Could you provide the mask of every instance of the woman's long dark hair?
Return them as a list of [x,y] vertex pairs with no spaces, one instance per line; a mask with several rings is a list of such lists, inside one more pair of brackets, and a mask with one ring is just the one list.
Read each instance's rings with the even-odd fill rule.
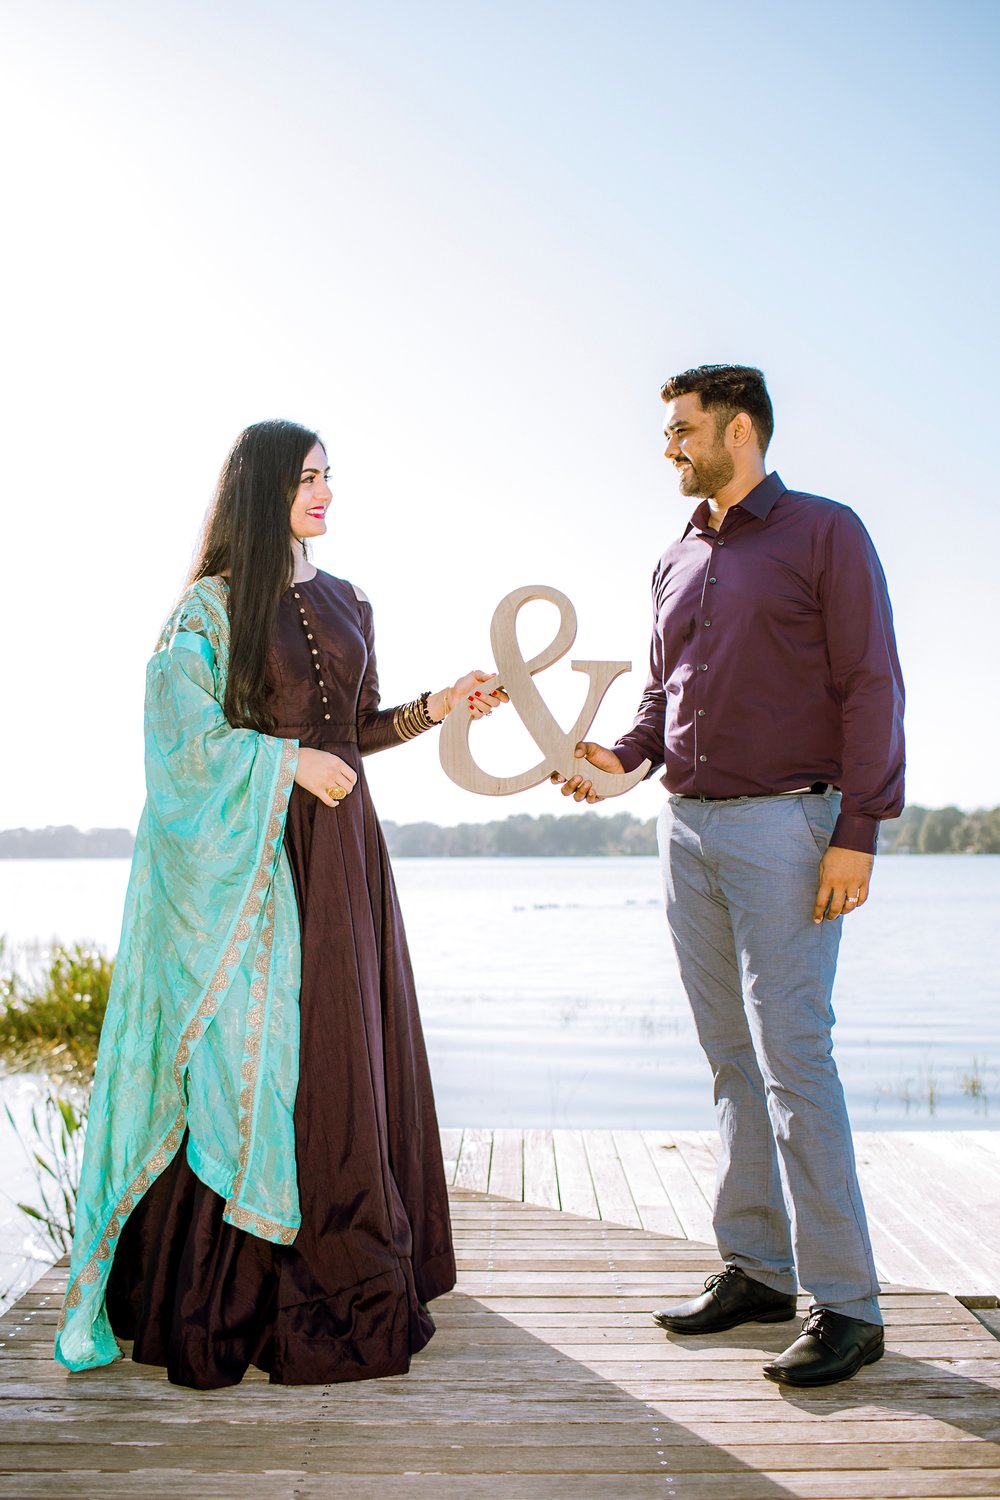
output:
[[319,440],[318,434],[288,420],[259,421],[241,432],[226,459],[206,519],[189,583],[210,575],[228,574],[231,635],[229,667],[224,703],[225,716],[234,727],[248,727],[269,733],[276,724],[267,702],[266,664],[281,596],[292,581],[289,511],[299,485],[304,458]]

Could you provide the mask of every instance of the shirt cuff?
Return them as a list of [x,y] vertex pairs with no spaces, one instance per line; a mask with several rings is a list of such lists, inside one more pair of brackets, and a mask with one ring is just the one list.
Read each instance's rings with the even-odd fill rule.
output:
[[648,757],[641,748],[626,742],[619,742],[610,748],[619,757],[624,773],[628,774],[637,768]]
[[866,815],[842,813],[838,816],[830,842],[830,846],[872,855],[876,853],[879,824],[880,820]]

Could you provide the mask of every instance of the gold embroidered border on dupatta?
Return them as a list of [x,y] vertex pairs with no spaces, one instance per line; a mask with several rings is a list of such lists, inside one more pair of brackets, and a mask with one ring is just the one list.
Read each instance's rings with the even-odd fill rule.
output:
[[[111,1258],[113,1244],[137,1201],[171,1162],[183,1137],[186,1119],[183,1074],[191,1055],[191,1045],[202,1037],[207,1022],[215,1015],[252,931],[251,919],[261,913],[262,893],[270,887],[294,776],[292,767],[298,752],[296,741],[283,741],[281,761],[259,863],[230,943],[192,1019],[184,1029],[174,1058],[173,1075],[181,1103],[176,1117],[165,1138],[139,1170],[109,1216],[96,1249],[67,1289],[58,1325],[60,1332],[65,1327],[68,1311],[80,1305],[83,1287],[98,1281],[102,1265]],[[226,1219],[255,1235],[283,1245],[293,1244],[297,1230],[253,1212],[237,1204],[249,1159],[262,1030],[274,939],[274,898],[267,901],[261,947],[254,964],[258,976],[249,988],[253,1003],[248,1009],[241,1078],[238,1169],[224,1212]],[[209,619],[206,634],[216,653],[228,654],[229,624],[224,588],[215,579],[201,579],[196,587]],[[184,628],[198,629],[203,623],[197,616],[188,615]],[[158,642],[161,647],[166,643],[169,625]]]

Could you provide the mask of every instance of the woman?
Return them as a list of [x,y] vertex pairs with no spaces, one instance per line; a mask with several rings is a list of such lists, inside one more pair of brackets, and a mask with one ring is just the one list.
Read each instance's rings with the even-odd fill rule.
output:
[[134,1339],[133,1360],[165,1366],[175,1383],[208,1389],[238,1382],[252,1362],[280,1383],[330,1382],[401,1373],[434,1331],[425,1303],[454,1286],[455,1268],[434,1105],[405,938],[387,854],[363,774],[362,755],[412,739],[454,710],[484,716],[502,699],[480,694],[478,672],[396,709],[380,710],[369,602],[360,591],[308,563],[307,539],[326,533],[327,456],[317,434],[287,421],[250,426],[237,440],[223,469],[193,575],[149,663],[146,694],[147,800],[137,837],[118,960],[97,1063],[70,1275],[55,1353],[72,1370],[107,1363],[121,1356],[115,1335]]

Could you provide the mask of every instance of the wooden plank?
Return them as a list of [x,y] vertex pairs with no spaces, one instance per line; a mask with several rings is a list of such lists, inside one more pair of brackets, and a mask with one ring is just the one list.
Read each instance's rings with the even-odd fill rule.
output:
[[522,1201],[524,1193],[523,1144],[523,1131],[511,1129],[495,1129],[493,1135],[488,1192],[502,1197]]
[[955,1153],[940,1159],[940,1167],[935,1171],[933,1154],[921,1146],[919,1154],[889,1133],[880,1136],[875,1148],[889,1171],[895,1200],[921,1227],[937,1250],[936,1269],[944,1287],[958,1295],[995,1294],[1000,1290],[1000,1254],[995,1240],[989,1244],[981,1229],[1000,1209],[1000,1201]]
[[[744,1439],[748,1431],[760,1434],[761,1402],[772,1402],[766,1415],[768,1440],[828,1441],[909,1440],[997,1438],[998,1407],[994,1391],[964,1399],[934,1398],[928,1415],[915,1403],[886,1400],[879,1382],[867,1387],[873,1399],[865,1400],[857,1387],[847,1386],[837,1391],[813,1393],[796,1405],[785,1402],[775,1411],[769,1386],[751,1398],[745,1390],[722,1405],[712,1390],[700,1399],[674,1396],[656,1403],[656,1411],[669,1415],[675,1427],[672,1442],[687,1433],[723,1443]],[[581,1400],[549,1401],[536,1410],[515,1395],[501,1410],[473,1397],[458,1427],[469,1431],[475,1423],[507,1425],[515,1419],[531,1441],[541,1441],[551,1419],[581,1426],[577,1439],[584,1443],[608,1421],[624,1431],[648,1425],[650,1407],[644,1403],[632,1413],[616,1401],[603,1403],[592,1396]],[[74,1393],[72,1404],[61,1400],[11,1400],[0,1403],[7,1421],[29,1432],[48,1425],[56,1432],[62,1423],[132,1422],[124,1400],[88,1398]],[[261,1384],[253,1390],[254,1415],[303,1421],[332,1420],[328,1388],[300,1388],[293,1404],[285,1389]],[[213,1393],[210,1408],[200,1416],[185,1408],[183,1424],[196,1433],[201,1423],[240,1421],[248,1414],[244,1387]],[[365,1426],[389,1425],[404,1441],[407,1425],[400,1425],[399,1388],[374,1386],[364,1412]],[[444,1438],[454,1417],[442,1411],[432,1391],[407,1396],[407,1419],[431,1424]],[[147,1420],[174,1426],[169,1399],[148,1407]],[[183,1398],[184,1394],[170,1387],[170,1395]]]
[[[914,1144],[914,1156],[932,1152],[941,1153],[948,1160],[967,1160],[985,1181],[1000,1189],[1000,1129],[994,1127],[989,1129],[961,1131],[929,1131],[893,1132]],[[863,1142],[868,1136],[861,1132],[857,1139]]]
[[916,1288],[935,1289],[937,1284],[924,1259],[909,1250],[903,1237],[907,1232],[906,1221],[900,1219],[892,1204],[879,1194],[877,1198],[861,1183],[873,1252],[880,1283],[884,1286],[887,1281],[907,1283]]
[[[958,1255],[949,1250],[933,1229],[925,1183],[922,1190],[907,1184],[900,1173],[894,1157],[879,1139],[868,1141],[859,1158],[859,1175],[866,1204],[870,1201],[872,1222],[892,1238],[892,1245],[883,1244],[883,1260],[892,1275],[903,1274],[928,1286],[945,1288],[964,1278],[969,1282],[968,1292],[977,1290],[980,1278],[978,1270],[966,1271]],[[916,1274],[906,1271],[907,1264],[915,1262],[919,1268]]]
[[[919,1185],[933,1206],[928,1217],[930,1230],[949,1247],[955,1249],[964,1268],[976,1265],[985,1282],[992,1283],[994,1294],[1000,1293],[1000,1255],[996,1227],[1000,1212],[1000,1172],[984,1171],[977,1159],[971,1157],[964,1135],[958,1145],[938,1141],[935,1133],[893,1133],[881,1135],[879,1145],[892,1159],[899,1179],[911,1189]],[[948,1289],[961,1295],[960,1287],[953,1286]]]
[[588,1159],[581,1132],[575,1130],[557,1129],[552,1132],[561,1208],[567,1212],[597,1219],[600,1215]]
[[[680,1443],[665,1435],[654,1451],[649,1431],[633,1432],[605,1424],[604,1441],[555,1441],[551,1432],[539,1443],[507,1442],[503,1433],[470,1434],[447,1444],[449,1471],[456,1474],[517,1473],[566,1475],[606,1473],[649,1474],[654,1453],[674,1475],[741,1474],[749,1470],[800,1471],[815,1467],[813,1445],[799,1441],[782,1444],[739,1442],[723,1447],[686,1437]],[[271,1471],[296,1471],[307,1454],[310,1474],[369,1474],[373,1466],[372,1450],[352,1424],[338,1435],[335,1424],[290,1424],[269,1435],[266,1454],[237,1430],[225,1435],[202,1430],[186,1448],[184,1469],[194,1473],[255,1472],[264,1460]],[[159,1441],[134,1437],[105,1442],[93,1434],[59,1444],[54,1456],[75,1468],[134,1473],[138,1458],[147,1474],[177,1468],[177,1454],[164,1427]],[[909,1445],[905,1464],[920,1469],[1000,1472],[1000,1445],[979,1439],[964,1442],[943,1440]],[[389,1472],[433,1472],[443,1450],[434,1427],[409,1432],[409,1442],[391,1443],[389,1433],[380,1433],[377,1464]],[[822,1473],[890,1470],[901,1454],[896,1443],[822,1444]],[[50,1436],[44,1444],[11,1442],[5,1445],[4,1460],[9,1472],[30,1472],[49,1461]]]
[[492,1130],[470,1128],[463,1131],[462,1143],[455,1174],[455,1185],[485,1193],[488,1185],[492,1142]]
[[714,1243],[711,1203],[697,1183],[676,1144],[672,1133],[661,1131],[642,1131],[650,1157],[685,1233],[689,1238],[706,1243]]
[[463,1132],[461,1128],[440,1128],[440,1135],[446,1182],[450,1186],[454,1183],[455,1173],[459,1157]]
[[523,1159],[524,1163],[524,1198],[527,1203],[557,1210],[560,1206],[559,1190],[552,1130],[528,1129],[524,1133]]
[[[791,1410],[787,1416],[772,1416],[767,1425],[767,1443],[784,1450],[774,1467],[785,1467],[788,1448],[807,1443],[866,1445],[870,1450],[896,1444],[976,1443],[981,1438],[995,1444],[1000,1436],[1000,1421],[986,1414],[965,1416],[962,1428],[933,1416],[877,1416],[873,1419]],[[100,1422],[100,1440],[108,1444],[127,1444],[135,1441],[135,1428],[126,1411],[112,1403],[80,1403],[84,1409],[45,1418],[23,1419],[17,1425],[16,1442],[24,1444],[78,1443],[81,1433],[93,1443],[95,1422]],[[761,1430],[751,1405],[738,1420],[724,1421],[702,1416],[697,1406],[670,1406],[675,1421],[668,1442],[689,1446],[710,1443],[726,1447],[760,1441]],[[631,1446],[648,1443],[650,1418],[646,1413],[627,1420],[621,1413],[612,1420],[576,1420],[572,1437],[576,1447],[599,1447],[613,1442]],[[466,1421],[428,1419],[420,1424],[422,1437],[432,1430],[436,1444],[466,1443],[474,1446],[497,1441],[497,1429],[508,1424],[475,1416]],[[329,1421],[328,1395],[314,1413],[299,1410],[284,1423],[284,1432],[301,1443],[312,1436],[313,1422],[325,1419],[334,1444],[354,1430],[349,1423]],[[517,1446],[533,1448],[552,1444],[551,1422],[538,1416],[518,1422]],[[213,1399],[211,1414],[187,1421],[189,1443],[200,1442],[203,1431],[211,1435],[212,1428],[239,1419],[236,1407],[220,1414]],[[376,1441],[389,1449],[412,1443],[414,1435],[408,1424],[400,1427],[384,1415]],[[169,1438],[170,1415],[151,1413],[148,1434],[160,1441]],[[928,1467],[942,1454],[940,1448],[927,1453]],[[16,1417],[10,1416],[2,1431],[15,1427]],[[868,1455],[858,1453],[859,1467]]]
[[601,1218],[615,1224],[641,1226],[641,1219],[631,1195],[626,1177],[619,1159],[612,1132],[605,1130],[583,1130],[582,1136]]
[[717,1155],[706,1144],[701,1131],[672,1131],[675,1146],[688,1168],[706,1200],[710,1205],[714,1202],[717,1173]]
[[616,1151],[643,1228],[665,1235],[683,1237],[683,1228],[651,1159],[645,1140],[639,1131],[614,1130],[612,1134]]

